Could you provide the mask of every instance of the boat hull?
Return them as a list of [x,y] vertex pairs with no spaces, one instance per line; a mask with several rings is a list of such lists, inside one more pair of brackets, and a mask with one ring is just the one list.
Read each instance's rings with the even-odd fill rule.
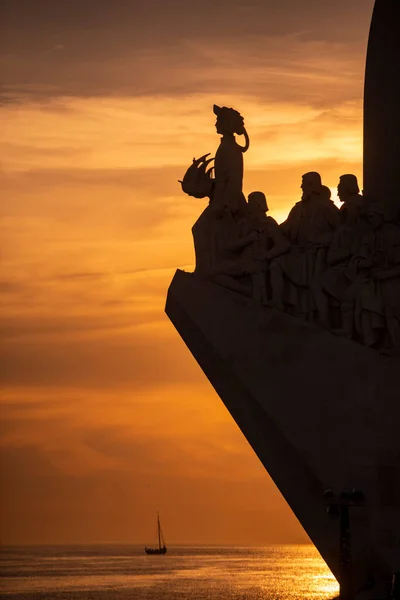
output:
[[149,555],[165,555],[167,552],[167,548],[165,547],[161,547],[163,548],[145,548],[145,553]]

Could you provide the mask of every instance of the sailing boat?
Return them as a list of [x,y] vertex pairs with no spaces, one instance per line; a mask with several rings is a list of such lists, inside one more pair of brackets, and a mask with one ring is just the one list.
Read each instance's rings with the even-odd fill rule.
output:
[[158,543],[158,547],[152,548],[145,547],[145,550],[146,554],[153,555],[165,555],[167,551],[167,550],[161,528],[159,514],[157,511],[157,531]]

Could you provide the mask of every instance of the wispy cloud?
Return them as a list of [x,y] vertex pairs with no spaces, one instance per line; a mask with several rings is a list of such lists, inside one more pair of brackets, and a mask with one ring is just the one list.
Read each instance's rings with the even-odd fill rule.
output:
[[170,97],[184,103],[187,97],[194,94],[220,94],[232,96],[243,95],[265,102],[297,102],[321,106],[332,106],[346,99],[357,99],[362,81],[366,46],[358,38],[344,42],[308,39],[300,34],[280,35],[255,34],[248,36],[220,36],[205,43],[203,39],[184,37],[166,47],[155,44],[150,48],[100,59],[95,55],[92,60],[75,60],[58,66],[51,61],[45,69],[35,73],[36,81],[31,79],[32,74],[29,70],[23,75],[25,57],[7,56],[3,59],[3,72],[10,74],[21,73],[19,81],[5,81],[3,96],[5,102],[40,101],[55,100],[59,97],[92,98],[96,97],[159,98]]
[[[132,170],[131,184],[135,176],[143,180],[149,173],[145,170],[186,166],[194,152],[211,151],[217,146],[212,109],[213,101],[237,107],[245,117],[249,132],[254,141],[248,160],[248,165],[285,163],[328,158],[353,160],[361,155],[361,101],[344,101],[333,107],[316,108],[300,102],[265,102],[244,96],[210,95],[203,94],[186,98],[184,102],[170,97],[134,99],[127,98],[87,100],[66,98],[62,101],[73,111],[70,115],[61,115],[49,105],[28,104],[22,109],[8,109],[4,111],[3,169],[7,172],[41,170],[45,166],[48,171],[65,169],[67,174],[76,171],[72,177],[83,179],[94,169],[100,182],[108,175],[126,181],[128,168]],[[16,135],[20,142],[14,142]],[[174,175],[182,172],[176,169]],[[56,174],[61,179],[62,173]]]

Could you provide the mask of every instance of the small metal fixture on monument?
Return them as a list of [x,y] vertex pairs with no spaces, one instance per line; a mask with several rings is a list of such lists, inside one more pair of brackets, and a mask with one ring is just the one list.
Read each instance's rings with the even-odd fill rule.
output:
[[[165,311],[338,581],[342,600],[381,600],[400,599],[400,383],[400,196],[397,182],[400,165],[400,0],[376,0],[371,26],[366,68],[364,138],[364,193],[353,173],[343,173],[337,185],[342,207],[337,209],[319,173],[311,170],[301,175],[302,196],[281,225],[269,216],[266,193],[253,190],[246,199],[243,192],[244,155],[250,144],[242,115],[234,108],[214,106],[217,133],[222,136],[211,169],[209,153],[193,161],[181,183],[183,191],[193,197],[209,201],[192,228],[196,262],[193,274],[177,270],[168,292]],[[244,146],[236,140],[244,135]]]

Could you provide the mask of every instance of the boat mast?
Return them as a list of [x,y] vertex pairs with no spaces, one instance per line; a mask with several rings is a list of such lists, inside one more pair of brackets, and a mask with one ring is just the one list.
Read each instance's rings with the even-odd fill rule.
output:
[[158,532],[158,541],[159,549],[161,549],[161,541],[160,524],[159,514],[157,511]]

